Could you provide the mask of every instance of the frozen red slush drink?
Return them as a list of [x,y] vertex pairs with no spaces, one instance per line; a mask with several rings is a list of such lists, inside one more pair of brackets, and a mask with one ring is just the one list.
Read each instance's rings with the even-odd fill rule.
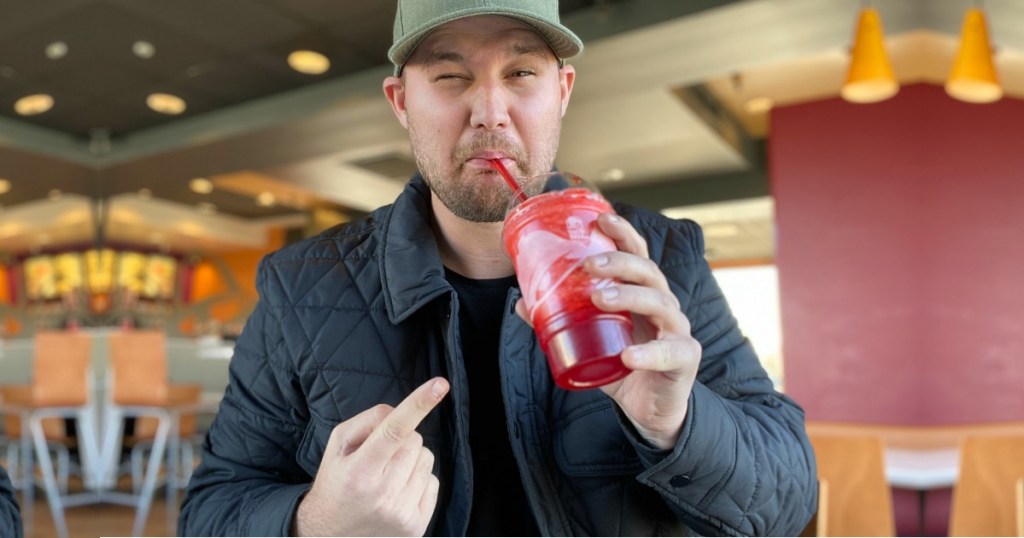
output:
[[632,322],[627,312],[604,312],[593,305],[591,298],[592,291],[615,284],[614,280],[594,278],[582,266],[584,259],[592,255],[616,250],[614,243],[597,227],[598,214],[614,212],[609,203],[599,194],[583,188],[569,188],[532,196],[512,209],[506,217],[502,235],[505,249],[513,261],[525,304],[556,383],[564,389],[586,389],[610,383],[625,377],[631,371],[621,363],[620,353],[631,344]]

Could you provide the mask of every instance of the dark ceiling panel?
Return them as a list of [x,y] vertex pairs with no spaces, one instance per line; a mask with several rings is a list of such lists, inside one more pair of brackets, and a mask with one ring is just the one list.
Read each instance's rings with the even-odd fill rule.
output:
[[179,30],[192,38],[231,52],[243,52],[270,42],[279,40],[303,31],[303,26],[292,20],[281,17],[279,13],[254,0],[110,0],[135,12],[141,17],[157,20]]
[[32,27],[44,22],[59,18],[66,12],[77,10],[80,6],[96,2],[96,0],[35,0],[27,1],[7,0],[0,3],[0,35],[10,35],[22,32],[26,28]]
[[279,76],[260,71],[247,62],[223,62],[212,66],[198,76],[185,78],[173,84],[173,88],[180,90],[180,94],[187,97],[204,96],[211,100],[215,100],[223,105],[235,104],[293,87]]
[[0,177],[11,182],[11,190],[0,195],[0,205],[7,207],[46,198],[50,190],[58,189],[63,192],[91,196],[96,192],[95,172],[85,167],[64,162],[59,160],[7,148],[0,147]]

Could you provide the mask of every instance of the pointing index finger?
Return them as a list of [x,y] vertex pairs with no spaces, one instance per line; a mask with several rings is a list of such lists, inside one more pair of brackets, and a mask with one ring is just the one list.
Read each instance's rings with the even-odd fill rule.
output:
[[443,378],[437,377],[428,381],[419,387],[403,400],[374,430],[366,442],[385,452],[388,456],[400,447],[422,421],[440,402],[449,390],[449,383]]

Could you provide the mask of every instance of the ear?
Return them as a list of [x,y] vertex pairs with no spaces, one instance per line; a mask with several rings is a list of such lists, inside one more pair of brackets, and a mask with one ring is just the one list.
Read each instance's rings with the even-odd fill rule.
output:
[[561,113],[563,117],[566,112],[575,80],[575,71],[572,65],[566,64],[559,69],[561,96]]
[[395,76],[387,76],[383,83],[383,90],[385,95],[392,107],[393,111],[401,125],[405,128],[408,128],[407,117],[407,113],[405,105],[405,92],[403,79]]

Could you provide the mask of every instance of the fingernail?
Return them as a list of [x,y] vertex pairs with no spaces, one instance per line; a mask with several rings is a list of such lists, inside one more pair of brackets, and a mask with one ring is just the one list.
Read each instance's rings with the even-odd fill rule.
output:
[[619,216],[613,214],[609,214],[608,217],[609,222],[613,223],[617,223],[620,221],[620,217],[617,217]]
[[647,358],[644,354],[642,350],[636,347],[627,349],[630,356],[630,361],[635,368],[642,368],[647,366]]
[[602,299],[608,302],[612,302],[616,300],[619,296],[619,291],[617,287],[610,287],[602,290]]
[[444,395],[445,391],[444,383],[439,380],[433,383],[431,387],[431,394],[435,399],[440,398]]
[[598,255],[593,258],[593,262],[596,266],[601,267],[606,266],[609,262],[609,257],[605,255]]

